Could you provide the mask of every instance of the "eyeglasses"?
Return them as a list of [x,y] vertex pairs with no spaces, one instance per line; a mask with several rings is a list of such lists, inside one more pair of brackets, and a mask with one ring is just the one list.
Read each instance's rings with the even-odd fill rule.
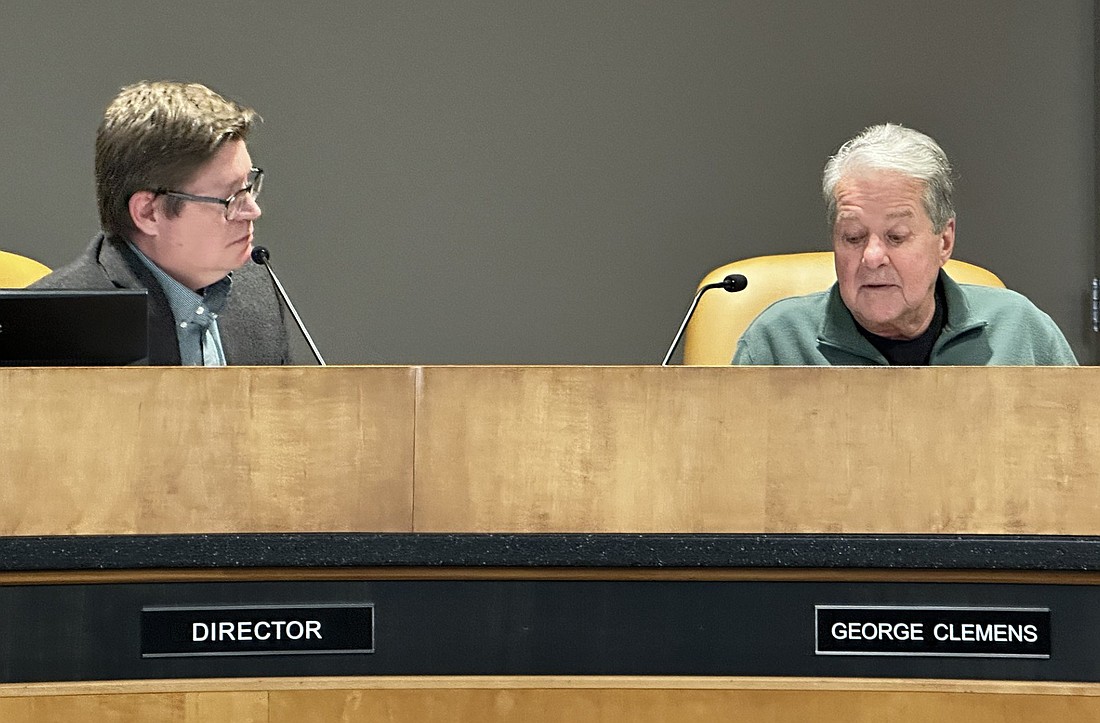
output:
[[257,167],[252,167],[247,180],[247,185],[227,198],[197,195],[165,189],[159,189],[155,191],[155,195],[164,195],[195,202],[219,204],[225,207],[225,217],[227,221],[232,221],[239,217],[246,205],[248,198],[257,199],[262,189],[264,174],[263,170]]

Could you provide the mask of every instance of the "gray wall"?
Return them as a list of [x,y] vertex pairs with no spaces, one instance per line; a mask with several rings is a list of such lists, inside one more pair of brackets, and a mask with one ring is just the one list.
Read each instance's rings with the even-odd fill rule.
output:
[[421,3],[368,1],[325,3],[5,3],[0,12],[0,162],[4,170],[2,246],[57,266],[74,256],[97,228],[92,185],[92,140],[102,109],[121,85],[146,77],[198,80],[258,109],[267,121],[251,142],[253,158],[269,172],[258,233],[330,363],[651,363],[659,361],[700,277],[713,267],[738,257],[826,247],[817,180],[826,155],[866,124],[894,119],[940,139],[960,171],[958,257],[990,267],[1056,317],[1082,359],[1094,359],[1085,300],[1095,261],[1093,1],[951,0],[921,2],[740,0],[696,2],[618,0],[532,3],[477,0]]

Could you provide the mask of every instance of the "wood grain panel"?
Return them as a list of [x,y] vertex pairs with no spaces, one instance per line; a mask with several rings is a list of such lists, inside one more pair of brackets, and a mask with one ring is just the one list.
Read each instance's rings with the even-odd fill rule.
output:
[[378,690],[271,692],[270,723],[386,721],[390,723],[493,721],[544,723],[567,721],[598,721],[602,723],[665,723],[728,720],[782,723],[859,723],[953,721],[968,723],[1004,723],[1008,721],[1096,721],[1100,715],[1100,699],[1044,696],[1001,696],[985,694],[767,690],[660,690],[607,688],[603,689],[500,689]]
[[3,483],[0,488],[0,535],[217,532],[236,531],[407,531],[411,524],[413,403],[412,370],[405,368],[235,368],[0,369],[0,398],[4,404],[5,429],[0,441]]
[[231,693],[225,692],[195,692],[185,694],[183,723],[269,723],[269,696],[267,692],[255,692],[235,691]]
[[1100,370],[1093,368],[960,368],[858,369],[850,368],[426,367],[417,399],[415,530],[459,531],[983,533],[1099,534],[1100,524],[1100,406],[1087,402],[1100,394]]
[[268,695],[264,692],[205,692],[199,693],[121,694],[26,697],[0,697],[0,719],[7,723],[42,723],[46,721],[56,721],[98,723],[155,721],[159,723],[268,723]]
[[[414,509],[416,531],[698,531],[716,529],[748,529],[744,524],[764,517],[765,488],[736,481],[731,460],[750,457],[767,443],[767,428],[731,414],[723,404],[741,407],[745,400],[719,402],[716,398],[727,385],[721,374],[706,375],[704,369],[534,367],[530,368],[426,368],[417,410],[417,485]],[[746,390],[762,399],[765,392]]]
[[0,686],[0,720],[15,722],[50,720],[83,721],[178,721],[185,723],[232,720],[280,723],[315,721],[354,723],[362,721],[553,721],[592,720],[605,722],[728,720],[765,721],[956,721],[982,723],[1027,720],[1094,721],[1100,716],[1100,687],[1090,684],[947,680],[773,678],[549,677],[417,677],[178,680],[10,685]]
[[580,367],[1,369],[0,383],[6,421],[0,443],[0,535],[292,531],[450,531],[984,533],[1100,534],[1100,406],[1087,403],[1100,393],[1098,368],[946,368],[902,369]]

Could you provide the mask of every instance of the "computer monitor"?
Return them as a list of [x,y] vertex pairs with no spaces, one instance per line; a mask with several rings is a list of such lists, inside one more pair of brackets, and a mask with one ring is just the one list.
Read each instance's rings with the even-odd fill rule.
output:
[[0,366],[86,366],[142,364],[147,362],[148,352],[147,290],[56,290],[0,289]]

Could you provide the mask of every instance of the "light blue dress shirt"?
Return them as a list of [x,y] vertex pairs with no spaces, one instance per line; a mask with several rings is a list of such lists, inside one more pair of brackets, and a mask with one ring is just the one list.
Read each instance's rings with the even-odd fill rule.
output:
[[165,293],[176,323],[176,330],[182,365],[226,366],[226,361],[216,319],[228,300],[232,284],[232,274],[206,287],[200,295],[167,274],[131,243],[126,242],[155,276]]

